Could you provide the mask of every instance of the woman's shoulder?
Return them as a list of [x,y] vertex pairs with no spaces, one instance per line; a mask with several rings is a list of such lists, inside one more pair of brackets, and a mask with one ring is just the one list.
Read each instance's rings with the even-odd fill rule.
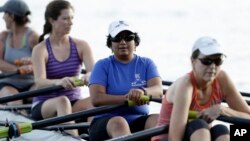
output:
[[5,41],[7,37],[7,35],[8,35],[10,31],[5,30],[5,31],[0,32],[0,39],[1,41]]
[[190,85],[191,83],[191,79],[189,74],[186,74],[182,76],[177,79],[174,83],[175,83],[179,85]]
[[192,88],[192,84],[191,79],[189,74],[186,74],[180,77],[176,80],[174,81],[170,87],[173,87],[175,89],[179,89],[184,90],[185,89]]
[[46,47],[45,40],[42,41],[34,46],[33,50],[35,51],[39,51],[46,50]]
[[70,37],[72,40],[76,45],[77,46],[82,47],[86,47],[84,48],[89,47],[89,45],[87,41],[80,39],[72,37]]
[[229,82],[231,82],[231,80],[229,76],[224,70],[220,70],[219,74],[218,74],[217,78],[216,78],[220,85],[220,86],[227,85],[228,85]]
[[30,29],[29,33],[30,31],[29,40],[30,44],[31,48],[32,48],[38,44],[39,40],[39,34],[34,30],[30,28],[29,31]]

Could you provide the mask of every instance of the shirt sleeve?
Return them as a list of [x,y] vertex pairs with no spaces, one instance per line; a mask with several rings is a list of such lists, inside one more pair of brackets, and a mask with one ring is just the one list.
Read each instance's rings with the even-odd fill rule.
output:
[[102,85],[102,86],[106,87],[107,85],[107,76],[108,78],[107,73],[108,63],[103,60],[99,60],[95,65],[91,73],[90,79],[89,81],[89,85],[96,84]]
[[147,58],[147,78],[146,76],[147,81],[151,79],[156,77],[160,77],[160,74],[159,74],[156,64],[153,62],[154,61],[149,58]]

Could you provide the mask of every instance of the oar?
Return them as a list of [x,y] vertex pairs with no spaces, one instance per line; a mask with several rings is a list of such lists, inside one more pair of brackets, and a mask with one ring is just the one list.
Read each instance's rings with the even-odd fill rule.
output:
[[[160,98],[152,98],[151,102],[152,101],[157,102],[157,103],[161,103],[162,101],[162,99]],[[249,100],[245,100],[248,105],[250,105],[250,101]],[[225,102],[227,101],[222,101]]]
[[[12,101],[26,98],[33,97],[44,94],[51,92],[62,90],[64,90],[64,87],[60,85],[56,85],[48,87],[35,90],[23,92],[13,95],[2,97],[0,97],[0,103],[4,103]],[[83,84],[83,82],[81,80],[77,79],[75,79],[74,82],[76,86],[82,86]]]
[[[237,117],[230,117],[222,115],[221,115],[215,120],[218,120],[229,123],[234,124],[241,124],[250,125],[250,119],[243,118]],[[198,114],[198,112],[196,111],[190,111],[189,114],[189,118],[194,119],[196,119]]]
[[13,71],[15,72],[10,72],[6,73],[8,72],[4,73],[1,73],[0,75],[0,79],[3,78],[8,77],[19,74],[19,71]]
[[[173,82],[169,81],[164,81],[163,79],[162,84],[166,86],[170,86]],[[250,93],[244,92],[240,92],[242,96],[249,97],[250,97]],[[248,104],[250,104],[249,102]]]
[[[107,140],[105,141],[128,141],[142,139],[148,138],[150,137],[164,133],[168,133],[169,127],[168,125],[163,125],[161,126],[160,126],[148,129],[141,131],[136,132],[132,134],[119,137]],[[166,139],[165,141],[167,141]]]
[[65,124],[50,126],[43,128],[39,128],[42,130],[48,130],[52,131],[50,130],[61,131],[75,129],[83,129],[88,128],[90,127],[90,123],[88,122],[85,122],[81,123],[69,124]]
[[[4,127],[0,128],[0,138],[4,138],[8,137],[12,138],[13,137],[18,137],[19,135],[15,132],[18,132],[13,130],[17,128],[17,125],[19,130],[20,128],[20,134],[30,132],[34,129],[39,129],[44,127],[62,123],[74,120],[80,118],[89,117],[98,114],[100,114],[108,112],[112,110],[126,106],[133,106],[136,104],[132,101],[126,101],[126,102],[121,104],[109,106],[104,106],[91,109],[84,111],[78,112],[63,116],[59,117],[55,117],[39,121],[32,123],[28,123],[12,124],[8,127]],[[140,98],[146,101],[150,101],[152,99],[148,96],[143,96]]]
[[166,81],[163,80],[162,83],[162,85],[169,86],[174,82]]
[[[23,70],[18,69],[17,71],[9,72],[0,73],[0,79],[3,78],[9,77],[12,76],[19,74],[23,75],[26,74],[28,74]],[[88,72],[84,69],[82,69],[81,72],[81,74],[85,74]]]
[[0,106],[0,110],[11,110],[9,111],[18,110],[30,110],[32,106],[32,104],[25,104],[21,105],[2,105]]

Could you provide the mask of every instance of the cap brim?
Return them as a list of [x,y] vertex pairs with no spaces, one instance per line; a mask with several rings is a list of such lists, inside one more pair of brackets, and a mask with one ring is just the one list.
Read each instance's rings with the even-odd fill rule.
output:
[[122,26],[118,28],[117,29],[110,33],[111,37],[113,37],[113,38],[121,32],[124,31],[129,31],[133,33],[134,33],[134,30],[132,28],[125,26],[127,27]]

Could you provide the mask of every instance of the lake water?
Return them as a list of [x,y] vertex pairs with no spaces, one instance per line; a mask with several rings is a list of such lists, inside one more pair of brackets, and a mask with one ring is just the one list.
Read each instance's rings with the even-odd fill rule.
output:
[[[111,21],[121,19],[129,21],[137,30],[141,38],[141,44],[137,49],[136,53],[143,56],[147,56],[153,59],[157,65],[163,80],[173,81],[184,74],[190,71],[190,56],[192,46],[195,40],[201,36],[207,35],[215,37],[225,49],[227,53],[227,57],[221,68],[227,71],[234,81],[238,89],[242,91],[250,92],[250,53],[249,49],[250,45],[250,1],[246,0],[158,0],[70,0],[75,9],[74,26],[71,35],[88,41],[93,50],[95,59],[96,60],[109,56],[111,52],[105,45],[108,25]],[[42,33],[42,29],[44,22],[44,16],[45,7],[50,0],[25,0],[30,7],[32,13],[30,26],[34,28],[38,33]],[[0,30],[5,30],[5,24],[2,19],[0,22]],[[154,106],[153,111],[159,111],[159,106]],[[1,0],[0,5],[6,2],[6,0]]]

